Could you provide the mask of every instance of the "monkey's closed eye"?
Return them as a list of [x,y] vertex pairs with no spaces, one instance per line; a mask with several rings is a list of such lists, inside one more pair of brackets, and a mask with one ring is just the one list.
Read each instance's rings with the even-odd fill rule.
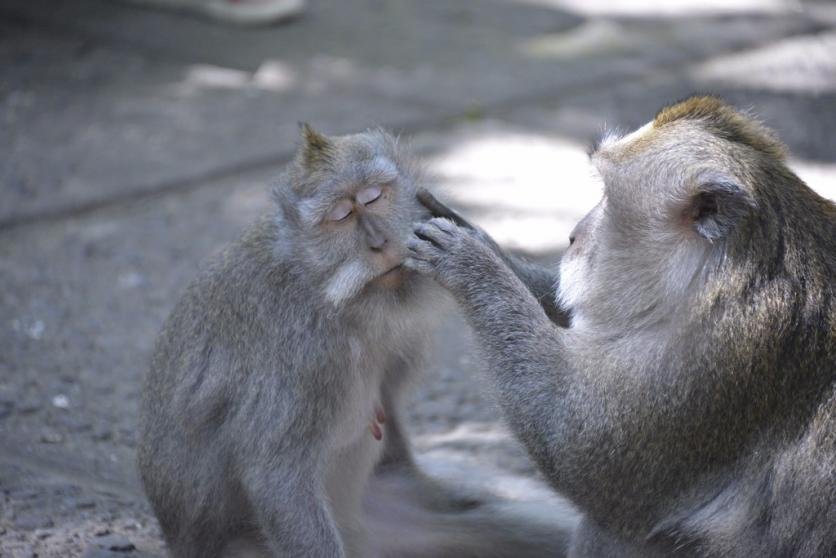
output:
[[380,198],[382,191],[380,187],[376,186],[373,186],[362,190],[356,195],[357,202],[364,205],[368,205],[374,202]]
[[326,219],[333,222],[342,221],[349,217],[352,212],[352,203],[348,200],[342,200],[335,205],[327,214]]

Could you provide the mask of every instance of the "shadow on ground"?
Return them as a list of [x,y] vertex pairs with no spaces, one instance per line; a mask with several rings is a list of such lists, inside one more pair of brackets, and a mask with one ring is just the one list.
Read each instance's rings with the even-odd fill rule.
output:
[[[22,556],[106,556],[112,537],[127,538],[137,554],[163,552],[158,530],[139,491],[133,467],[138,388],[156,332],[179,293],[202,261],[268,208],[270,184],[295,147],[298,120],[307,120],[333,134],[381,124],[401,131],[428,165],[428,181],[448,200],[510,248],[551,263],[557,259],[575,222],[597,202],[601,186],[586,161],[586,144],[605,128],[631,129],[651,119],[660,106],[699,90],[717,92],[760,115],[790,145],[793,168],[819,192],[836,199],[836,78],[833,11],[825,4],[805,4],[801,11],[784,4],[725,3],[723,15],[707,11],[704,2],[692,2],[686,15],[658,14],[638,0],[604,4],[563,1],[377,1],[313,2],[305,18],[289,26],[252,30],[223,27],[187,17],[92,0],[56,4],[43,0],[6,0],[0,8],[0,282],[0,555]],[[499,480],[505,495],[521,498],[549,498],[528,458],[503,427],[484,382],[465,327],[454,314],[440,331],[434,366],[409,407],[411,430],[423,464],[452,478],[477,468]]]

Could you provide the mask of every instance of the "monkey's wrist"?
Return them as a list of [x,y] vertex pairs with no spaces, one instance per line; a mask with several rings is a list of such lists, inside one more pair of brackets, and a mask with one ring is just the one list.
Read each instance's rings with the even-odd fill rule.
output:
[[452,281],[448,281],[448,287],[458,296],[474,299],[484,297],[487,290],[501,289],[502,285],[506,285],[516,280],[512,271],[500,256],[491,251],[489,247],[482,247],[482,250],[477,249],[468,254],[461,263],[466,271],[462,273],[456,273]]

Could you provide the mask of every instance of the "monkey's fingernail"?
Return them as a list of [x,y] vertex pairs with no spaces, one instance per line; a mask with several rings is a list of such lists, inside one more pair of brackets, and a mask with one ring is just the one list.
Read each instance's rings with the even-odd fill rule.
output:
[[379,406],[376,410],[375,417],[378,423],[385,423],[386,419],[386,416],[383,408]]
[[372,422],[370,426],[370,430],[374,438],[379,441],[382,440],[383,432],[380,426],[377,422]]

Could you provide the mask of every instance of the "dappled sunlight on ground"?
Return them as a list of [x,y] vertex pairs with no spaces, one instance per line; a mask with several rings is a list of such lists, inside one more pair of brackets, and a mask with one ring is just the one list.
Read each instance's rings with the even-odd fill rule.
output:
[[747,13],[777,13],[791,11],[800,9],[800,3],[792,0],[665,0],[661,1],[647,0],[514,0],[523,4],[553,7],[584,15],[605,16],[627,16],[680,17],[684,15],[701,15]]
[[704,80],[707,84],[719,83],[756,88],[769,91],[806,92],[812,94],[831,92],[836,92],[836,33],[831,32],[807,36],[789,38],[775,42],[765,46],[714,58],[696,66],[691,72],[693,79]]
[[573,140],[501,127],[497,124],[487,123],[475,127],[463,137],[455,140],[455,145],[429,159],[428,166],[438,181],[441,193],[506,247],[541,252],[559,249],[568,244],[568,236],[575,223],[598,202],[601,194],[601,183],[589,162],[585,145]]

